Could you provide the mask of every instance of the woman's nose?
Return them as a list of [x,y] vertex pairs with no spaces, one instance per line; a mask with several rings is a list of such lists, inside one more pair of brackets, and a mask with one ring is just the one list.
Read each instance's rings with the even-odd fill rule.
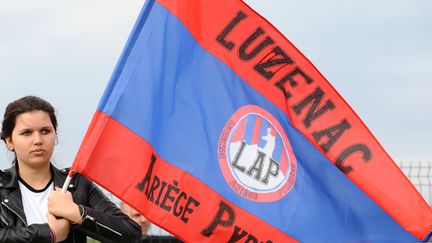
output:
[[41,134],[37,132],[35,133],[34,134],[34,143],[37,144],[41,144],[42,142],[42,134]]

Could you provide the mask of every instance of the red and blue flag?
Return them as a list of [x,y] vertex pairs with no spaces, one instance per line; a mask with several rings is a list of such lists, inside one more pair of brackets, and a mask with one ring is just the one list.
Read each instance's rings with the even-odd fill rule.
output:
[[325,78],[297,48],[269,23],[240,0],[147,0],[137,21],[97,109],[71,169],[82,173],[137,209],[153,222],[187,242],[413,242],[426,239],[432,228],[432,210],[356,114]]

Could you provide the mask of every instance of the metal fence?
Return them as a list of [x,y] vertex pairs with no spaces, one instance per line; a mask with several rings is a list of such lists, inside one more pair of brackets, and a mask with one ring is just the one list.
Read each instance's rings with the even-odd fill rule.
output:
[[405,174],[415,186],[422,195],[427,202],[432,206],[432,162],[399,162],[399,166]]

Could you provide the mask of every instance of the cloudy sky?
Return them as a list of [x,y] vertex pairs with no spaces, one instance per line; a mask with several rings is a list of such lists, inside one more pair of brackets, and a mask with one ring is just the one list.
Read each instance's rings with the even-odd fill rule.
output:
[[[294,1],[284,0],[247,0],[248,4],[272,23],[305,54],[348,102],[367,125],[395,161],[432,161],[432,128],[432,45],[431,16],[432,0],[393,1],[353,0],[348,1],[336,0],[319,1],[315,0]],[[40,96],[50,101],[57,109],[59,121],[59,142],[56,149],[54,161],[60,166],[69,166],[73,160],[89,123],[135,21],[145,0],[114,1],[110,0],[77,0],[73,1],[53,0],[0,0],[0,109],[2,116],[6,106],[10,101],[29,94]],[[0,148],[0,168],[8,167],[12,156],[2,144]]]

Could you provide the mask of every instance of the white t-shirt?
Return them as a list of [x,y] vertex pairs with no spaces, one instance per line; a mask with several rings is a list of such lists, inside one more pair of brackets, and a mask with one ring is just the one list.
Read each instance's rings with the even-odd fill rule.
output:
[[51,179],[46,186],[46,187],[40,190],[36,190],[30,186],[25,182],[19,178],[19,185],[21,192],[24,211],[27,221],[27,225],[35,224],[48,223],[47,215],[48,211],[47,204],[48,197],[53,190],[54,186],[53,180]]

